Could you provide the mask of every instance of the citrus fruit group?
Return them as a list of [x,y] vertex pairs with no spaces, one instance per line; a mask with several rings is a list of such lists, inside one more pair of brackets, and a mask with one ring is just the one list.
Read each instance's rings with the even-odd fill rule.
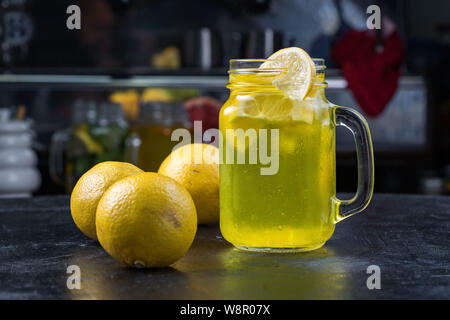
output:
[[79,229],[87,236],[92,239],[97,240],[95,220],[96,212],[98,203],[105,192],[112,184],[121,179],[136,174],[144,172],[133,164],[111,161],[107,161],[96,165],[89,170],[79,179],[72,192],[70,200],[70,207],[73,220]]

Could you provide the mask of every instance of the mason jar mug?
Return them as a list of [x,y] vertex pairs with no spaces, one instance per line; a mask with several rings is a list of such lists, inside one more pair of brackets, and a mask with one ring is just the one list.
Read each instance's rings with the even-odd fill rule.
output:
[[[372,196],[374,175],[373,152],[369,128],[362,115],[350,108],[337,106],[329,102],[325,96],[326,84],[324,74],[325,67],[323,59],[313,59],[316,69],[316,76],[309,94],[301,101],[292,99],[274,85],[273,81],[287,70],[279,69],[262,69],[258,67],[267,60],[262,59],[230,60],[229,81],[230,96],[220,112],[219,129],[221,134],[220,193],[220,226],[223,237],[238,248],[253,251],[285,252],[314,250],[321,247],[333,234],[336,223],[366,208]],[[336,196],[335,126],[343,126],[351,131],[355,139],[358,165],[358,189],[352,200],[340,200]]]

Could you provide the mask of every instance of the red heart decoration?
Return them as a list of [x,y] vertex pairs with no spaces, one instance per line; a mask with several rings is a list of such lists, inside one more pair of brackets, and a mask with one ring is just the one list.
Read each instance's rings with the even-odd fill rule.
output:
[[398,32],[391,33],[383,42],[383,48],[377,52],[377,41],[373,32],[352,31],[348,32],[337,41],[332,50],[332,56],[334,60],[340,68],[348,83],[348,87],[352,92],[355,98],[364,112],[368,115],[374,117],[382,112],[397,90],[399,78],[401,74],[400,70],[404,57],[404,50],[402,41]]

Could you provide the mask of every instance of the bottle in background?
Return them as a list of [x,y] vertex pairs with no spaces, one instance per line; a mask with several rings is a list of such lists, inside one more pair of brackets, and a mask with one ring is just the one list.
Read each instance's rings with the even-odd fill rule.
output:
[[128,161],[136,165],[145,171],[157,171],[162,161],[167,157],[178,142],[170,140],[173,131],[178,128],[192,129],[188,114],[181,103],[171,102],[142,102],[140,106],[139,115],[131,127],[131,134],[127,144],[128,152]]

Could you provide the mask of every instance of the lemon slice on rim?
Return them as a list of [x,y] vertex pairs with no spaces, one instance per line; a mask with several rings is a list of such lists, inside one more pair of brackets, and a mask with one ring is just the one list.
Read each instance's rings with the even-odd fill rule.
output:
[[306,97],[312,86],[312,84],[315,78],[316,72],[314,63],[310,56],[302,49],[297,47],[290,47],[277,51],[268,58],[269,61],[264,62],[260,67],[261,69],[274,68],[283,68],[287,70],[282,76],[272,82],[276,87],[284,92],[292,99],[297,99],[301,101]]

